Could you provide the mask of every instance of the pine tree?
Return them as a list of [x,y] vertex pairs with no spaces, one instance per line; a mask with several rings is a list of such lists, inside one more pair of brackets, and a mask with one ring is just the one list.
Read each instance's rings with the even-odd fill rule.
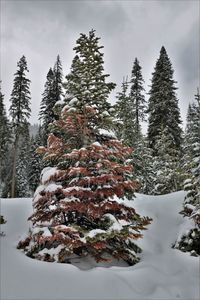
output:
[[130,104],[129,109],[131,109],[134,117],[135,122],[135,126],[134,133],[138,139],[141,135],[141,122],[145,120],[145,116],[146,104],[144,93],[144,86],[143,88],[144,81],[142,76],[141,69],[142,69],[137,58],[135,58],[132,71],[130,83],[131,83],[130,92]]
[[41,121],[42,119],[43,145],[46,145],[46,143],[49,131],[48,126],[49,128],[49,124],[53,122],[56,118],[56,116],[53,110],[53,108],[56,102],[54,96],[55,96],[54,89],[54,74],[51,68],[50,68],[47,74],[47,79],[45,85],[44,91],[42,95],[43,96],[40,107],[40,110],[39,117]]
[[128,76],[125,81],[125,79],[123,79],[122,86],[122,91],[118,93],[117,97],[117,101],[115,107],[115,111],[116,121],[115,119],[116,126],[115,130],[118,138],[123,140],[123,141],[126,145],[131,146],[133,145],[135,140],[134,133],[135,124],[134,123],[134,118],[131,114],[129,99],[128,92],[129,83],[128,82]]
[[16,164],[16,179],[15,196],[18,197],[28,197],[31,195],[29,183],[29,177],[28,179],[29,171],[30,158],[29,156],[30,148],[30,144],[29,129],[27,125],[26,131],[23,136],[20,136],[19,141],[19,147],[17,159]]
[[[50,161],[51,166],[44,169],[41,175],[41,184],[36,191],[33,202],[34,212],[29,219],[33,222],[33,227],[26,239],[19,242],[18,247],[24,250],[28,256],[42,260],[70,263],[74,257],[92,257],[98,262],[103,261],[108,262],[113,258],[123,260],[132,265],[139,261],[137,254],[141,249],[134,243],[134,239],[142,237],[140,231],[151,222],[149,218],[142,218],[123,198],[132,198],[137,184],[132,178],[132,168],[127,159],[132,151],[129,147],[123,146],[121,142],[114,138],[113,134],[103,128],[102,115],[106,107],[110,106],[106,103],[109,90],[99,72],[91,77],[92,83],[99,84],[98,79],[102,79],[100,86],[106,88],[102,91],[97,91],[102,102],[96,102],[94,90],[88,90],[91,99],[85,96],[85,92],[81,97],[81,91],[85,91],[83,81],[90,85],[88,81],[88,73],[83,72],[82,81],[70,94],[71,100],[59,111],[59,119],[54,121],[51,128],[53,133],[49,133],[47,147],[40,147],[37,153],[44,153],[44,161]],[[94,36],[94,30],[88,36],[82,35],[79,42],[88,60],[93,59],[93,52],[98,40]],[[79,89],[83,83],[83,90]],[[80,90],[80,94],[75,92]]]
[[185,167],[187,178],[184,183],[184,188],[186,192],[186,195],[183,206],[183,209],[180,213],[189,218],[193,220],[193,226],[190,230],[179,237],[174,246],[184,252],[189,252],[193,255],[196,256],[200,255],[200,250],[199,246],[200,242],[200,96],[198,91],[195,97],[196,103],[189,105],[187,117],[187,123],[184,144],[186,153],[184,158],[188,160],[185,163]]
[[54,111],[54,108],[55,104],[61,102],[62,94],[63,96],[62,85],[62,67],[59,55],[58,54],[53,70],[50,68],[47,74],[47,79],[44,87],[44,91],[42,95],[42,99],[40,109],[39,117],[42,122],[42,136],[43,134],[42,143],[44,145],[46,145],[47,138],[50,131],[49,127],[52,122],[57,119],[57,114],[55,109]]
[[158,137],[157,135],[157,140],[155,145],[155,149],[158,156],[154,156],[154,169],[157,170],[153,182],[154,189],[153,194],[157,195],[171,193],[182,189],[182,174],[179,160],[180,158],[179,152],[173,148],[173,136],[168,135],[168,131],[166,134],[166,129],[162,128]]
[[42,141],[41,133],[41,129],[39,129],[39,131],[36,136],[31,138],[30,142],[29,161],[29,175],[28,175],[30,190],[32,195],[38,186],[40,181],[40,174],[43,168],[43,163],[41,155],[39,155],[36,151],[38,147],[42,145],[41,141]]
[[58,54],[56,61],[56,62],[53,69],[54,78],[53,82],[54,98],[55,96],[54,101],[61,101],[61,97],[63,96],[62,81],[63,83],[62,65],[61,62],[60,57]]
[[175,83],[176,83],[173,79],[173,68],[167,53],[164,47],[162,47],[160,52],[160,56],[156,63],[155,69],[153,73],[151,88],[149,93],[150,95],[148,108],[149,116],[148,138],[150,146],[153,150],[155,155],[157,154],[155,147],[158,139],[160,139],[160,134],[161,130],[164,130],[165,135],[172,137],[172,146],[174,150],[180,151],[182,138],[181,137],[182,131],[180,127],[181,122],[180,115],[180,111],[178,105],[178,101],[176,95],[176,90]]
[[10,149],[11,137],[10,125],[8,119],[6,115],[6,112],[4,104],[4,96],[1,91],[1,81],[0,84],[0,195],[3,188],[7,174],[8,171],[7,167],[9,156]]
[[138,187],[137,192],[149,195],[154,194],[155,186],[155,178],[157,170],[156,161],[154,157],[153,158],[152,150],[148,145],[148,141],[147,141],[146,137],[141,136],[136,145],[132,154],[132,159],[131,159],[133,166],[133,174],[135,181],[137,178],[138,182]]
[[17,65],[18,68],[17,71],[14,75],[15,75],[13,88],[10,99],[11,103],[10,109],[9,109],[12,120],[11,124],[13,132],[14,139],[13,148],[13,158],[12,171],[11,190],[11,194],[10,192],[11,197],[15,197],[16,185],[16,165],[19,148],[19,141],[21,136],[23,136],[26,131],[28,124],[28,120],[30,116],[31,109],[30,108],[30,89],[29,91],[30,84],[30,80],[26,78],[26,72],[28,72],[27,64],[25,56],[22,56]]

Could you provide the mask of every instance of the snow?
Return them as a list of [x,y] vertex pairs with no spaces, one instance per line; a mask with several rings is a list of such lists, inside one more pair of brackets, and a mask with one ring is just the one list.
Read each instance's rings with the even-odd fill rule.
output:
[[44,184],[48,181],[49,181],[51,177],[56,175],[56,171],[58,171],[56,167],[47,167],[43,169],[41,175],[41,180],[42,184]]
[[116,138],[116,135],[114,134],[115,133],[110,130],[103,129],[99,129],[99,133],[102,135],[112,138]]
[[[189,230],[192,220],[183,217],[178,213],[182,208],[185,192],[177,192],[162,196],[148,196],[137,194],[135,199],[129,203],[142,215],[147,215],[153,218],[153,222],[144,233],[144,238],[137,241],[138,245],[144,250],[141,254],[141,261],[137,264],[131,267],[113,266],[109,268],[95,267],[85,270],[79,268],[78,265],[53,263],[34,260],[24,255],[24,253],[16,249],[16,244],[28,231],[30,224],[27,220],[28,216],[32,213],[32,199],[1,199],[1,211],[8,223],[1,226],[1,231],[5,232],[5,237],[0,237],[1,254],[1,289],[0,293],[1,299],[24,299],[28,300],[45,299],[83,299],[92,300],[103,299],[116,300],[131,299],[144,300],[149,299],[153,300],[157,299],[162,300],[173,299],[199,299],[199,258],[191,256],[178,250],[171,248],[179,233],[187,222],[184,229]],[[51,250],[56,255],[60,249],[55,248]]]

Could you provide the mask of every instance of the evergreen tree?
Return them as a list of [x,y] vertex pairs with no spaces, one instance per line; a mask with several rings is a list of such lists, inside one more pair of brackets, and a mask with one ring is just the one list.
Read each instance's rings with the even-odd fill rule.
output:
[[42,122],[42,136],[43,134],[42,143],[44,145],[46,145],[47,138],[50,131],[49,127],[52,122],[57,119],[57,115],[55,110],[54,109],[55,104],[60,102],[63,94],[62,87],[62,67],[59,55],[58,54],[53,70],[50,68],[47,75],[47,78],[42,96],[43,97],[41,102],[40,111],[39,116],[40,114],[40,119]]
[[184,183],[184,187],[186,191],[186,196],[184,202],[183,209],[180,213],[187,217],[193,220],[193,227],[187,232],[183,234],[179,238],[175,243],[174,247],[179,249],[184,252],[188,251],[193,255],[197,256],[200,255],[200,250],[199,246],[200,242],[200,96],[198,91],[196,97],[195,95],[196,103],[189,105],[187,117],[187,123],[184,143],[186,152],[185,159],[187,159],[187,162],[185,162],[185,166],[187,177]]
[[153,73],[151,88],[149,93],[150,95],[148,108],[149,116],[148,138],[150,147],[153,149],[155,155],[157,154],[157,150],[155,149],[158,139],[160,139],[160,133],[163,129],[165,135],[170,137],[172,143],[171,147],[179,152],[181,148],[181,137],[182,131],[180,127],[181,122],[180,115],[180,111],[178,106],[178,102],[175,91],[176,91],[175,82],[173,79],[173,68],[167,53],[164,47],[162,47],[160,52],[160,56],[156,63],[155,69]]
[[158,156],[154,156],[154,169],[156,170],[155,175],[153,182],[154,189],[152,193],[156,195],[165,194],[177,191],[182,188],[182,172],[179,159],[180,159],[179,152],[173,148],[173,136],[168,135],[166,132],[166,128],[162,128],[158,137],[157,135],[157,140],[155,145],[155,149]]
[[117,97],[117,101],[115,107],[115,111],[116,121],[115,119],[116,126],[115,130],[118,138],[123,140],[123,141],[126,145],[131,146],[133,145],[135,140],[134,133],[135,124],[134,123],[134,118],[130,109],[130,106],[128,92],[129,82],[128,84],[128,79],[127,77],[125,81],[123,78],[122,87],[122,91],[118,93]]
[[20,136],[19,143],[19,147],[16,164],[16,185],[15,196],[18,197],[28,197],[31,195],[30,190],[28,175],[29,175],[29,170],[30,158],[29,154],[30,150],[30,144],[29,129],[27,125],[26,131],[23,136]]
[[40,111],[39,116],[40,120],[42,120],[42,144],[45,145],[46,145],[46,143],[49,131],[49,124],[53,122],[56,118],[56,116],[53,110],[53,108],[56,102],[55,96],[54,85],[54,74],[51,68],[50,68],[47,74],[47,79],[45,85],[44,91],[42,95],[43,96],[40,107]]
[[60,101],[63,94],[62,86],[63,78],[62,70],[62,66],[60,58],[60,57],[58,54],[56,61],[56,62],[53,69],[54,78],[53,82],[54,98],[55,96],[54,101]]
[[[139,261],[137,254],[141,249],[134,243],[134,239],[142,237],[140,231],[151,222],[149,218],[142,218],[131,206],[122,201],[124,197],[132,198],[137,184],[132,178],[132,168],[127,159],[132,151],[129,147],[123,146],[110,132],[105,130],[102,115],[110,104],[106,104],[109,89],[104,80],[105,76],[101,75],[102,67],[101,63],[98,68],[88,69],[89,74],[83,71],[80,82],[76,85],[76,89],[67,92],[71,99],[59,112],[59,119],[54,121],[51,127],[52,131],[48,138],[47,147],[40,147],[38,152],[44,153],[44,160],[50,161],[51,166],[44,169],[41,175],[41,184],[36,191],[33,202],[34,212],[30,218],[34,226],[25,240],[19,242],[18,247],[24,250],[27,255],[41,260],[70,263],[74,257],[93,257],[97,262],[102,261],[108,262],[113,258],[123,260],[132,265]],[[94,31],[90,31],[89,36],[82,35],[78,42],[81,46],[82,55],[79,60],[82,64],[83,69],[93,65],[90,60],[94,62],[95,67],[99,56],[102,63],[99,47],[94,50],[97,45],[98,40],[94,35]],[[103,90],[95,90],[99,95],[101,102],[96,97],[94,90],[86,87],[86,82],[89,87],[95,85]],[[88,81],[88,74],[91,81]]]
[[13,147],[13,158],[12,171],[11,190],[11,194],[10,192],[11,197],[15,197],[16,185],[16,165],[19,148],[19,141],[21,136],[23,136],[26,131],[28,124],[28,120],[30,116],[31,109],[30,108],[30,92],[29,88],[30,84],[30,80],[26,78],[26,72],[28,72],[27,64],[25,56],[22,56],[17,65],[18,68],[15,74],[13,89],[11,95],[10,101],[11,101],[10,111],[10,115],[12,119],[11,125],[12,127],[14,140]]
[[4,96],[1,91],[1,81],[0,83],[0,195],[3,188],[7,174],[8,170],[7,167],[9,156],[10,146],[11,138],[11,134],[10,127],[8,119],[6,115],[6,112],[4,104]]
[[135,124],[134,135],[135,133],[136,137],[140,137],[141,135],[141,122],[145,120],[145,116],[146,104],[144,93],[144,88],[143,86],[144,82],[141,71],[141,67],[137,58],[135,58],[132,71],[130,83],[131,83],[130,92],[130,99],[129,97],[130,104],[129,109],[132,110],[132,114],[134,118]]
[[152,149],[148,147],[148,142],[146,138],[141,136],[136,145],[132,154],[132,156],[133,172],[134,179],[138,179],[138,187],[137,191],[140,193],[149,195],[154,194],[155,187],[154,184],[156,173],[157,172],[156,167],[157,167],[155,159],[152,154]]
[[40,174],[43,168],[43,163],[41,155],[37,153],[37,148],[42,145],[41,140],[42,140],[41,133],[41,129],[39,129],[39,131],[36,136],[31,138],[30,142],[29,161],[29,176],[28,174],[30,190],[32,195],[38,186],[40,181]]

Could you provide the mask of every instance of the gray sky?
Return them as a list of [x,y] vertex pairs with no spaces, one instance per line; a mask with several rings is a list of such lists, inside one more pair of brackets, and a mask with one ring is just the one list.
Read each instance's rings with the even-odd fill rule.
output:
[[80,32],[88,33],[91,28],[96,30],[97,36],[101,37],[101,43],[104,47],[105,72],[110,74],[109,79],[118,85],[111,97],[113,101],[117,91],[119,91],[123,76],[130,75],[135,56],[139,59],[145,81],[146,92],[148,92],[152,73],[162,45],[166,48],[174,69],[174,79],[178,81],[177,85],[179,89],[177,93],[183,121],[185,122],[185,117],[189,101],[193,101],[193,96],[199,83],[200,24],[199,9],[200,2],[193,0],[161,0],[153,1],[149,0],[109,1],[95,0],[91,1],[77,0],[70,1],[50,0],[23,1],[19,0],[1,0],[1,69],[2,91],[5,96],[6,107],[9,108],[9,98],[12,90],[13,80],[17,63],[22,55],[26,55],[29,71],[28,76],[31,80],[32,110],[31,123],[37,122],[39,107],[48,69],[54,65],[57,54],[60,54],[64,76],[69,72],[71,62],[74,56],[73,48]]

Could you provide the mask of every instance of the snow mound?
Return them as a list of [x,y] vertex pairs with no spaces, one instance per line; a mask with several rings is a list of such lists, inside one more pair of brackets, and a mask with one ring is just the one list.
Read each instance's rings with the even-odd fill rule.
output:
[[[199,259],[188,254],[171,248],[171,245],[175,242],[180,231],[186,220],[178,213],[182,209],[182,205],[184,198],[184,192],[179,192],[161,196],[148,196],[137,194],[134,201],[128,201],[130,206],[133,206],[140,215],[147,215],[153,218],[152,224],[148,226],[148,230],[144,232],[144,238],[137,241],[137,244],[144,250],[141,254],[141,261],[134,266],[123,268],[123,265],[107,268],[103,268],[88,259],[83,262],[81,267],[84,271],[73,265],[67,264],[49,263],[31,259],[22,252],[16,249],[17,242],[26,234],[30,225],[26,220],[32,212],[32,199],[1,199],[1,212],[8,222],[0,228],[5,232],[6,237],[0,237],[1,273],[1,299],[24,299],[28,300],[35,299],[91,299],[95,300],[100,299],[108,300],[139,299],[157,299],[162,300],[171,299],[199,299]],[[93,265],[94,268],[89,270],[88,265]],[[59,249],[56,248],[53,250],[55,255]],[[185,224],[185,229],[189,225]],[[45,233],[49,234],[48,229]]]

